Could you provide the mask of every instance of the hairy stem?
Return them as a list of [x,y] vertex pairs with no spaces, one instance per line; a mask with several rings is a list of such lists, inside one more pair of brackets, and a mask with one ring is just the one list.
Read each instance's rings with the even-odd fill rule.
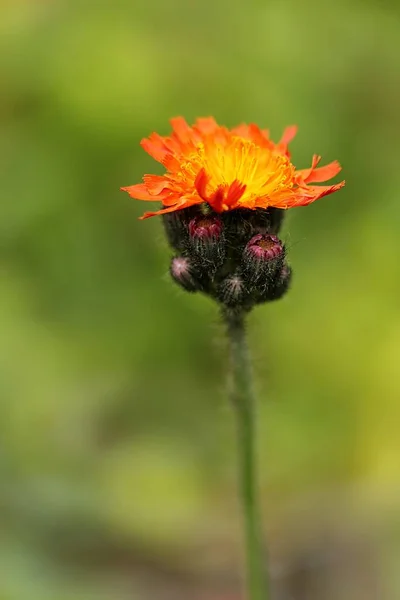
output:
[[226,311],[224,314],[230,346],[231,362],[231,397],[237,418],[238,438],[238,450],[240,489],[243,513],[247,569],[247,600],[266,600],[270,599],[266,577],[265,558],[263,554],[262,533],[256,472],[255,417],[255,401],[253,392],[251,363],[245,335],[244,315]]

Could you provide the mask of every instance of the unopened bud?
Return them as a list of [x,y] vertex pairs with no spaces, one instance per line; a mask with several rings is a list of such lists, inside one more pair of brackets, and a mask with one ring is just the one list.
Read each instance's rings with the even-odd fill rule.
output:
[[182,256],[177,256],[172,259],[170,267],[170,273],[175,282],[185,289],[186,291],[193,292],[198,291],[202,289],[200,282],[195,269],[191,263],[189,258]]
[[288,264],[284,264],[273,285],[268,291],[264,300],[260,301],[270,300],[271,301],[280,299],[288,290],[290,286],[292,278],[292,271]]
[[164,214],[163,219],[164,226],[168,241],[174,250],[182,251],[186,248],[188,241],[188,223],[200,212],[199,207],[196,206]]
[[220,217],[216,215],[200,215],[191,220],[188,227],[189,235],[189,250],[195,259],[200,268],[204,268],[214,273],[222,264],[224,260],[226,251],[225,246],[225,240],[222,221]]
[[243,255],[243,275],[250,285],[256,285],[262,293],[271,283],[281,269],[285,254],[284,247],[281,241],[275,235],[267,234],[256,234],[248,243],[245,248]]
[[268,235],[258,234],[252,238],[247,245],[245,251],[249,257],[253,257],[261,262],[266,262],[279,256],[283,251],[283,246],[279,239],[274,235]]
[[207,240],[211,241],[218,240],[222,232],[223,227],[222,222],[220,218],[216,216],[205,216],[201,215],[194,218],[189,222],[189,232],[190,236],[194,239],[198,239]]
[[225,305],[229,307],[233,307],[237,306],[242,305],[244,300],[247,295],[247,291],[243,280],[238,273],[225,278],[219,286],[217,291],[218,295],[218,300]]

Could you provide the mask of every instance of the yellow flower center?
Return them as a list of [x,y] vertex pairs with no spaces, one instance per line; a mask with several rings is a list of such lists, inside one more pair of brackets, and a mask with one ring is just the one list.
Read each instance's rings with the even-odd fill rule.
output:
[[195,152],[187,157],[187,161],[181,164],[180,176],[183,180],[194,179],[198,173],[203,167],[208,178],[207,190],[211,195],[221,186],[228,188],[235,180],[247,186],[239,202],[250,207],[259,197],[266,197],[283,189],[289,189],[293,187],[295,169],[287,157],[276,152],[267,147],[261,147],[249,140],[233,135],[227,144],[206,141],[198,145]]

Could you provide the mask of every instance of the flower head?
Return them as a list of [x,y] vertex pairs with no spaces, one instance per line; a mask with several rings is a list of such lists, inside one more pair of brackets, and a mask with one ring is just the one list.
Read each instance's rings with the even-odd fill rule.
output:
[[191,128],[181,116],[171,120],[173,134],[164,137],[154,133],[142,140],[141,145],[153,158],[164,165],[167,172],[163,175],[144,175],[143,183],[121,188],[134,198],[147,201],[159,201],[164,205],[161,210],[145,213],[142,218],[168,213],[205,203],[216,213],[238,209],[265,209],[271,207],[283,209],[307,205],[324,196],[343,188],[345,181],[327,186],[311,185],[329,180],[338,174],[341,168],[337,160],[323,167],[317,167],[322,157],[313,155],[311,167],[304,170],[297,170],[291,162],[288,144],[296,134],[296,127],[292,126],[286,129],[279,143],[275,144],[269,137],[269,132],[253,124],[243,124],[231,129],[218,125],[213,118],[199,118]]

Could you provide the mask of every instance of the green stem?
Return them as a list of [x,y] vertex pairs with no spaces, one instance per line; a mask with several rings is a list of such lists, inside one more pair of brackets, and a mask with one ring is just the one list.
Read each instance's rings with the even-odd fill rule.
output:
[[226,311],[224,317],[226,323],[230,345],[232,378],[231,383],[231,395],[237,418],[240,488],[244,520],[247,570],[247,582],[248,600],[268,600],[270,596],[267,584],[265,558],[263,554],[262,533],[256,472],[255,426],[254,397],[252,383],[252,373],[249,353],[246,341],[244,321],[244,315]]

